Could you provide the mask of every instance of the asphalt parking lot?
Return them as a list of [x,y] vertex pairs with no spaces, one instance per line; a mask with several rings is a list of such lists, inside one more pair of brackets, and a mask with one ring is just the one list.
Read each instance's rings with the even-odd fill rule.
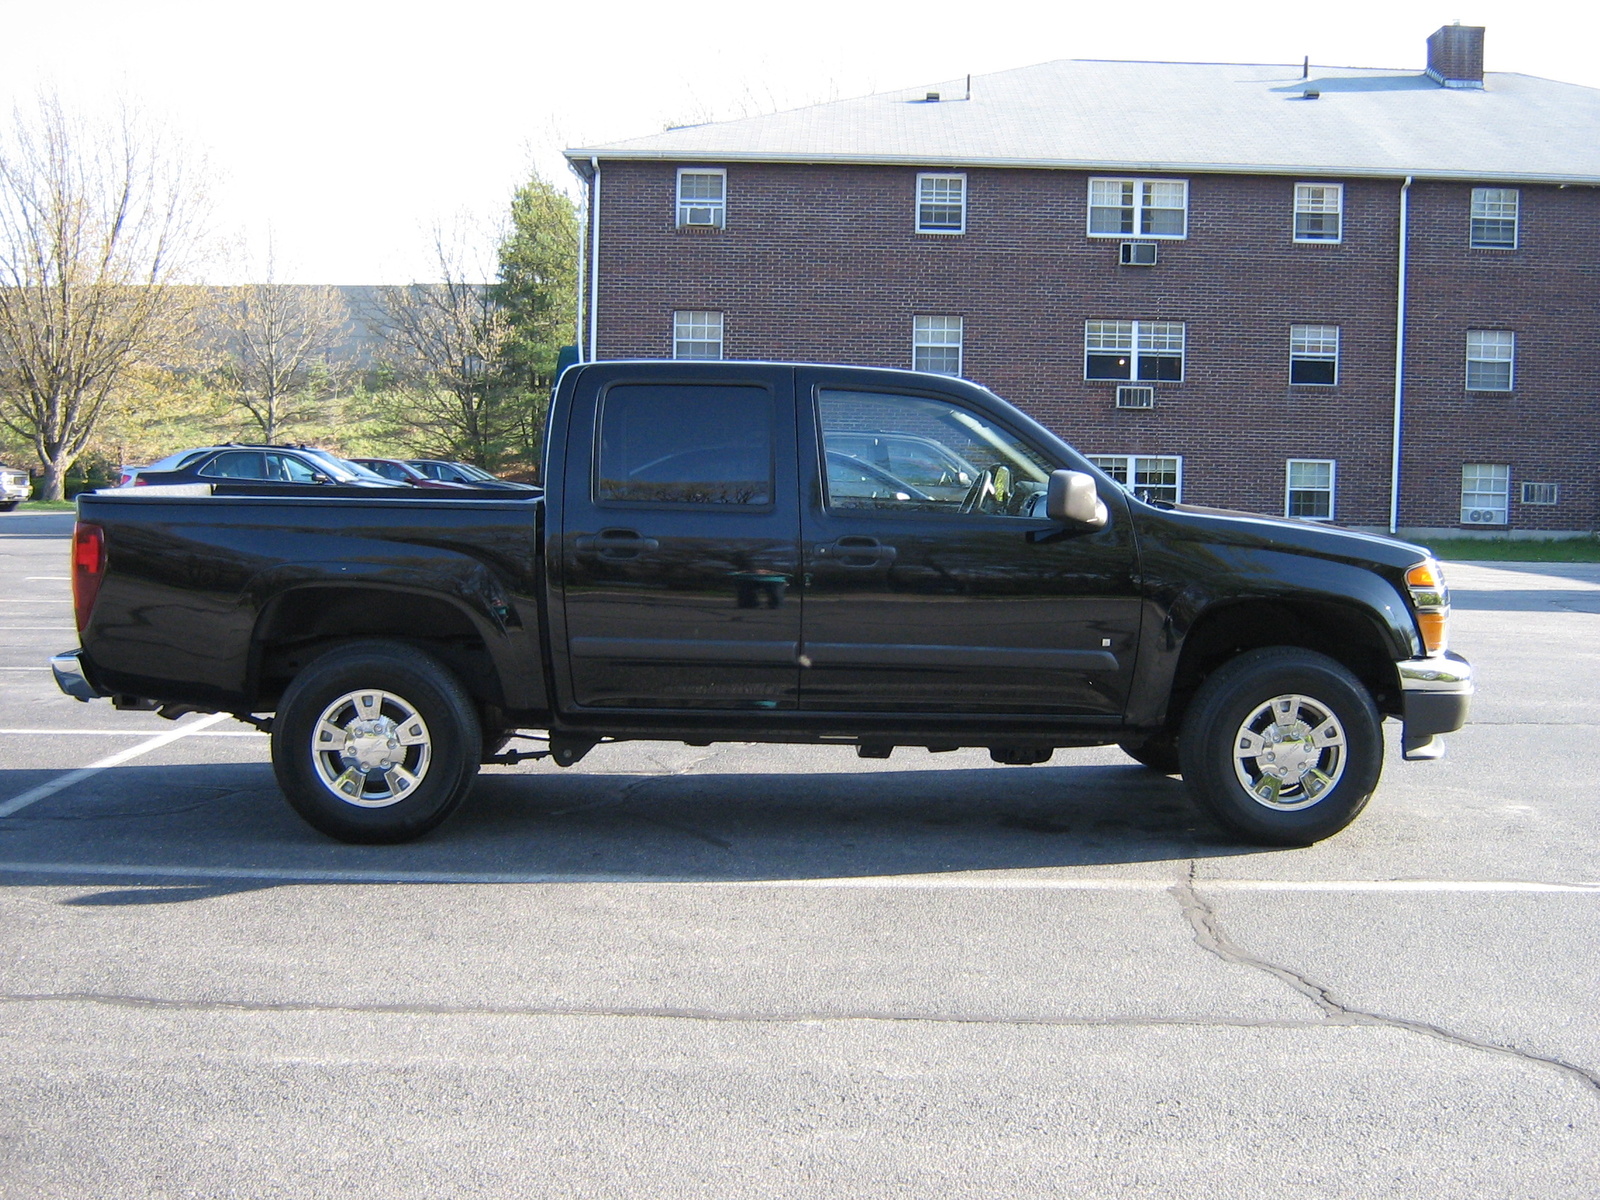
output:
[[65,566],[70,514],[0,516],[0,1197],[604,1196],[609,1197],[1593,1197],[1600,1188],[1600,788],[1589,755],[1600,725],[1600,565],[1455,565],[1453,642],[1480,674],[1474,718],[1438,764],[1402,764],[1393,722],[1384,786],[1351,830],[1308,850],[1268,852],[1233,844],[1190,805],[1181,786],[1107,750],[1061,752],[1045,767],[995,767],[981,751],[863,761],[840,748],[609,746],[569,771],[542,764],[487,768],[468,807],[430,839],[407,847],[344,847],[301,825],[274,788],[265,737],[228,719],[121,713],[59,695],[44,660],[75,643]]

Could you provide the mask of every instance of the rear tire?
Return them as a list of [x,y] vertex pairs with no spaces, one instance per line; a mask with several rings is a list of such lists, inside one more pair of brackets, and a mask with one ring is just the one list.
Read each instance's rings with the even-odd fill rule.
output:
[[1229,830],[1255,843],[1278,846],[1307,846],[1342,830],[1363,810],[1378,782],[1383,764],[1382,718],[1365,686],[1347,669],[1327,656],[1298,648],[1272,647],[1247,652],[1213,672],[1196,694],[1186,714],[1179,743],[1183,777],[1195,799]]
[[294,679],[280,703],[272,726],[272,756],[276,776],[291,807],[315,829],[344,842],[377,844],[409,841],[434,829],[456,809],[470,791],[477,773],[482,739],[475,707],[455,676],[434,658],[406,644],[374,640],[351,643],[318,657]]

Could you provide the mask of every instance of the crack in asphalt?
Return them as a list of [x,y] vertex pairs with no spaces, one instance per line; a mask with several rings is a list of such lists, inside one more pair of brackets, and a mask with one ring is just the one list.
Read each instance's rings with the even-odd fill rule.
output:
[[1431,1023],[1383,1014],[1353,1007],[1337,998],[1330,988],[1290,968],[1253,955],[1232,941],[1222,928],[1216,912],[1195,890],[1194,867],[1191,863],[1189,882],[1175,885],[1170,889],[1193,930],[1195,942],[1203,949],[1226,962],[1253,968],[1282,982],[1314,1003],[1325,1015],[1319,1025],[1333,1024],[1390,1028],[1418,1034],[1463,1048],[1510,1057],[1565,1073],[1600,1097],[1600,1073],[1555,1057],[1539,1055],[1513,1046],[1474,1038]]

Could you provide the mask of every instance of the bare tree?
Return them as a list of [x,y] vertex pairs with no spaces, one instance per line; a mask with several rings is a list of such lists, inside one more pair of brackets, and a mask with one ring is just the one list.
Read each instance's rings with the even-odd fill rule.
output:
[[211,318],[218,373],[231,401],[245,410],[260,428],[264,442],[274,442],[285,428],[311,415],[317,405],[338,390],[338,373],[329,356],[348,331],[351,316],[342,295],[332,287],[277,283],[274,262],[269,252],[265,282],[216,290]]
[[32,110],[16,110],[10,130],[0,134],[0,421],[32,444],[44,469],[43,495],[60,499],[66,471],[89,442],[100,417],[133,367],[168,355],[186,330],[195,291],[177,286],[197,246],[204,199],[178,152],[151,128],[127,110],[101,124],[69,115],[56,98],[42,98]]
[[513,415],[505,411],[506,389],[497,371],[512,327],[507,313],[494,299],[490,286],[469,269],[464,236],[435,231],[438,281],[380,288],[375,326],[383,340],[402,403],[403,438],[419,453],[449,453],[482,466],[492,465]]

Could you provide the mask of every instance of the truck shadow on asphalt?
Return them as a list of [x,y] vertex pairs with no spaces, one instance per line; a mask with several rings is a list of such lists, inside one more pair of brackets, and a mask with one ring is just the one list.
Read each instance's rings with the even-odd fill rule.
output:
[[[0,883],[75,884],[111,889],[68,901],[80,905],[173,902],[294,883],[644,882],[802,880],[1163,862],[1251,853],[1260,849],[1235,843],[1194,806],[1180,782],[1131,764],[818,772],[654,774],[521,771],[486,772],[462,809],[430,836],[401,846],[351,846],[332,841],[306,826],[286,805],[265,763],[121,768],[0,822]],[[0,796],[40,782],[35,772],[0,771]]]

